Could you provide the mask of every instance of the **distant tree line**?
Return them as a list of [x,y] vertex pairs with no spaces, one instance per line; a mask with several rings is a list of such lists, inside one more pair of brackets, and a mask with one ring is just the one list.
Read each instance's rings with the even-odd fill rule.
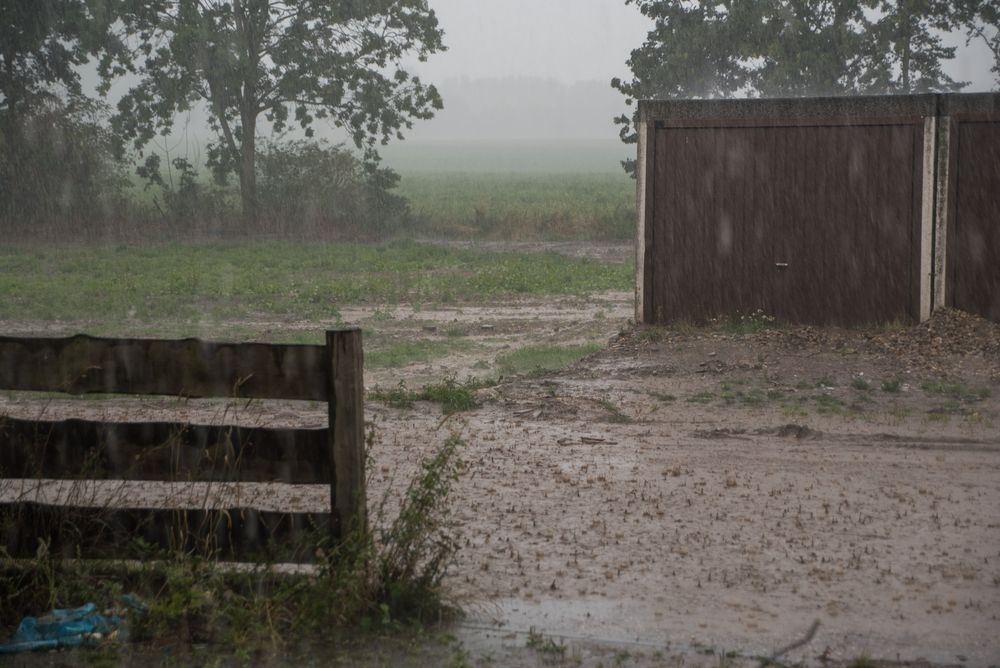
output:
[[[645,42],[632,52],[627,64],[633,75],[632,80],[613,79],[611,85],[625,96],[627,106],[640,99],[701,98],[744,96],[761,97],[943,92],[960,90],[966,83],[952,80],[942,69],[942,62],[955,57],[955,46],[945,46],[944,33],[961,32],[968,43],[976,39],[985,43],[995,56],[993,70],[1000,86],[1000,5],[992,0],[626,0],[654,22]],[[626,113],[615,119],[624,142],[636,142],[633,113]]]
[[[48,229],[56,236],[74,230],[86,233],[162,223],[164,228],[184,234],[200,230],[238,234],[319,234],[327,236],[375,237],[388,233],[407,221],[407,202],[391,193],[399,177],[378,165],[378,145],[398,137],[417,120],[429,118],[442,106],[438,91],[407,72],[401,64],[406,56],[421,59],[444,49],[436,16],[424,0],[395,0],[391,2],[299,0],[0,0],[0,175],[0,227],[8,236]],[[206,147],[206,165],[149,148],[170,134],[176,116],[203,103],[217,139]],[[125,74],[136,82],[113,109],[88,98],[81,89],[80,67],[96,62],[104,94]],[[313,140],[313,123],[320,118],[343,130],[355,149]],[[300,138],[260,143],[258,130],[261,117],[279,134],[295,126]],[[203,165],[212,171],[213,180],[199,178]],[[135,176],[145,189],[137,193]]]

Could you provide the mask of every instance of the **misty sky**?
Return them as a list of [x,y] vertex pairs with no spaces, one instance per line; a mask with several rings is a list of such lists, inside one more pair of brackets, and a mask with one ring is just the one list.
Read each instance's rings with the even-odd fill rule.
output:
[[[438,15],[449,51],[435,56],[419,68],[431,80],[441,81],[455,77],[481,78],[515,76],[535,76],[555,79],[568,83],[592,80],[609,81],[613,76],[630,77],[625,63],[631,50],[640,45],[652,24],[632,5],[625,5],[624,0],[430,0],[429,4]],[[988,50],[978,42],[964,49],[964,37],[955,36],[949,43],[960,46],[959,57],[945,65],[946,71],[957,79],[973,82],[965,91],[990,90],[992,77],[989,71],[992,59]]]
[[608,81],[614,76],[627,76],[625,63],[631,50],[641,44],[652,23],[633,6],[625,6],[623,0],[429,0],[438,16],[449,51],[435,56],[420,69],[438,80],[460,77],[483,78],[526,76],[556,79],[568,83],[593,80]]

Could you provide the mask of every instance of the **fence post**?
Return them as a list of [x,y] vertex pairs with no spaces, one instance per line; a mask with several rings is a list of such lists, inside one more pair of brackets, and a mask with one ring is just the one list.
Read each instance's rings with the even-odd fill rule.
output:
[[328,379],[329,442],[334,470],[331,491],[332,512],[339,517],[341,538],[354,530],[367,528],[367,514],[365,480],[364,404],[362,331],[358,328],[326,331],[326,343],[330,367]]

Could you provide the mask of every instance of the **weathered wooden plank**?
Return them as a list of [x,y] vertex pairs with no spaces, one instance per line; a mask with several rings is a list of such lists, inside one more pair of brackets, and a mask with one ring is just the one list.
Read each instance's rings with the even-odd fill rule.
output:
[[365,481],[365,456],[363,386],[363,362],[362,333],[360,329],[327,332],[327,348],[329,352],[329,431],[331,458],[334,462],[334,483],[331,488],[331,506],[339,516],[341,525],[346,532],[367,527],[367,511]]
[[250,343],[214,343],[191,338],[178,340],[97,338],[83,335],[64,338],[0,337],[0,389],[67,392],[177,395],[189,397],[245,397],[326,401],[327,383],[324,363],[328,354],[323,346]]
[[328,428],[280,429],[198,425],[162,422],[126,423],[109,423],[80,420],[50,421],[19,420],[0,416],[0,477],[61,479],[86,477],[92,479],[116,478],[142,480],[275,482],[310,484],[330,484],[333,480],[333,469],[328,446]]
[[3,532],[3,545],[12,557],[29,557],[36,554],[40,542],[47,542],[49,553],[64,558],[131,559],[156,557],[149,550],[180,551],[224,560],[241,561],[305,563],[315,560],[317,545],[328,537],[334,539],[339,537],[339,520],[335,514],[270,512],[244,508],[200,510],[148,509],[107,509],[52,505],[29,502],[0,504],[0,526]]

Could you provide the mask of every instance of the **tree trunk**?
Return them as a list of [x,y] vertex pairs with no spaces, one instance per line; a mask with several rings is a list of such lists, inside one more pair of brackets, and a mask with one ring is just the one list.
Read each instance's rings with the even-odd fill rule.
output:
[[257,230],[259,223],[259,211],[255,165],[255,137],[256,115],[252,113],[242,113],[242,130],[241,153],[240,180],[242,215],[245,228],[252,230]]
[[237,51],[242,78],[239,104],[242,134],[241,139],[241,156],[240,177],[242,210],[244,226],[248,229],[257,230],[259,226],[259,210],[255,166],[256,153],[255,142],[257,111],[257,68],[259,64],[259,57],[256,49],[257,37],[254,33],[254,24],[249,19],[246,8],[240,0],[234,0],[233,6],[236,29],[240,39],[240,47]]

